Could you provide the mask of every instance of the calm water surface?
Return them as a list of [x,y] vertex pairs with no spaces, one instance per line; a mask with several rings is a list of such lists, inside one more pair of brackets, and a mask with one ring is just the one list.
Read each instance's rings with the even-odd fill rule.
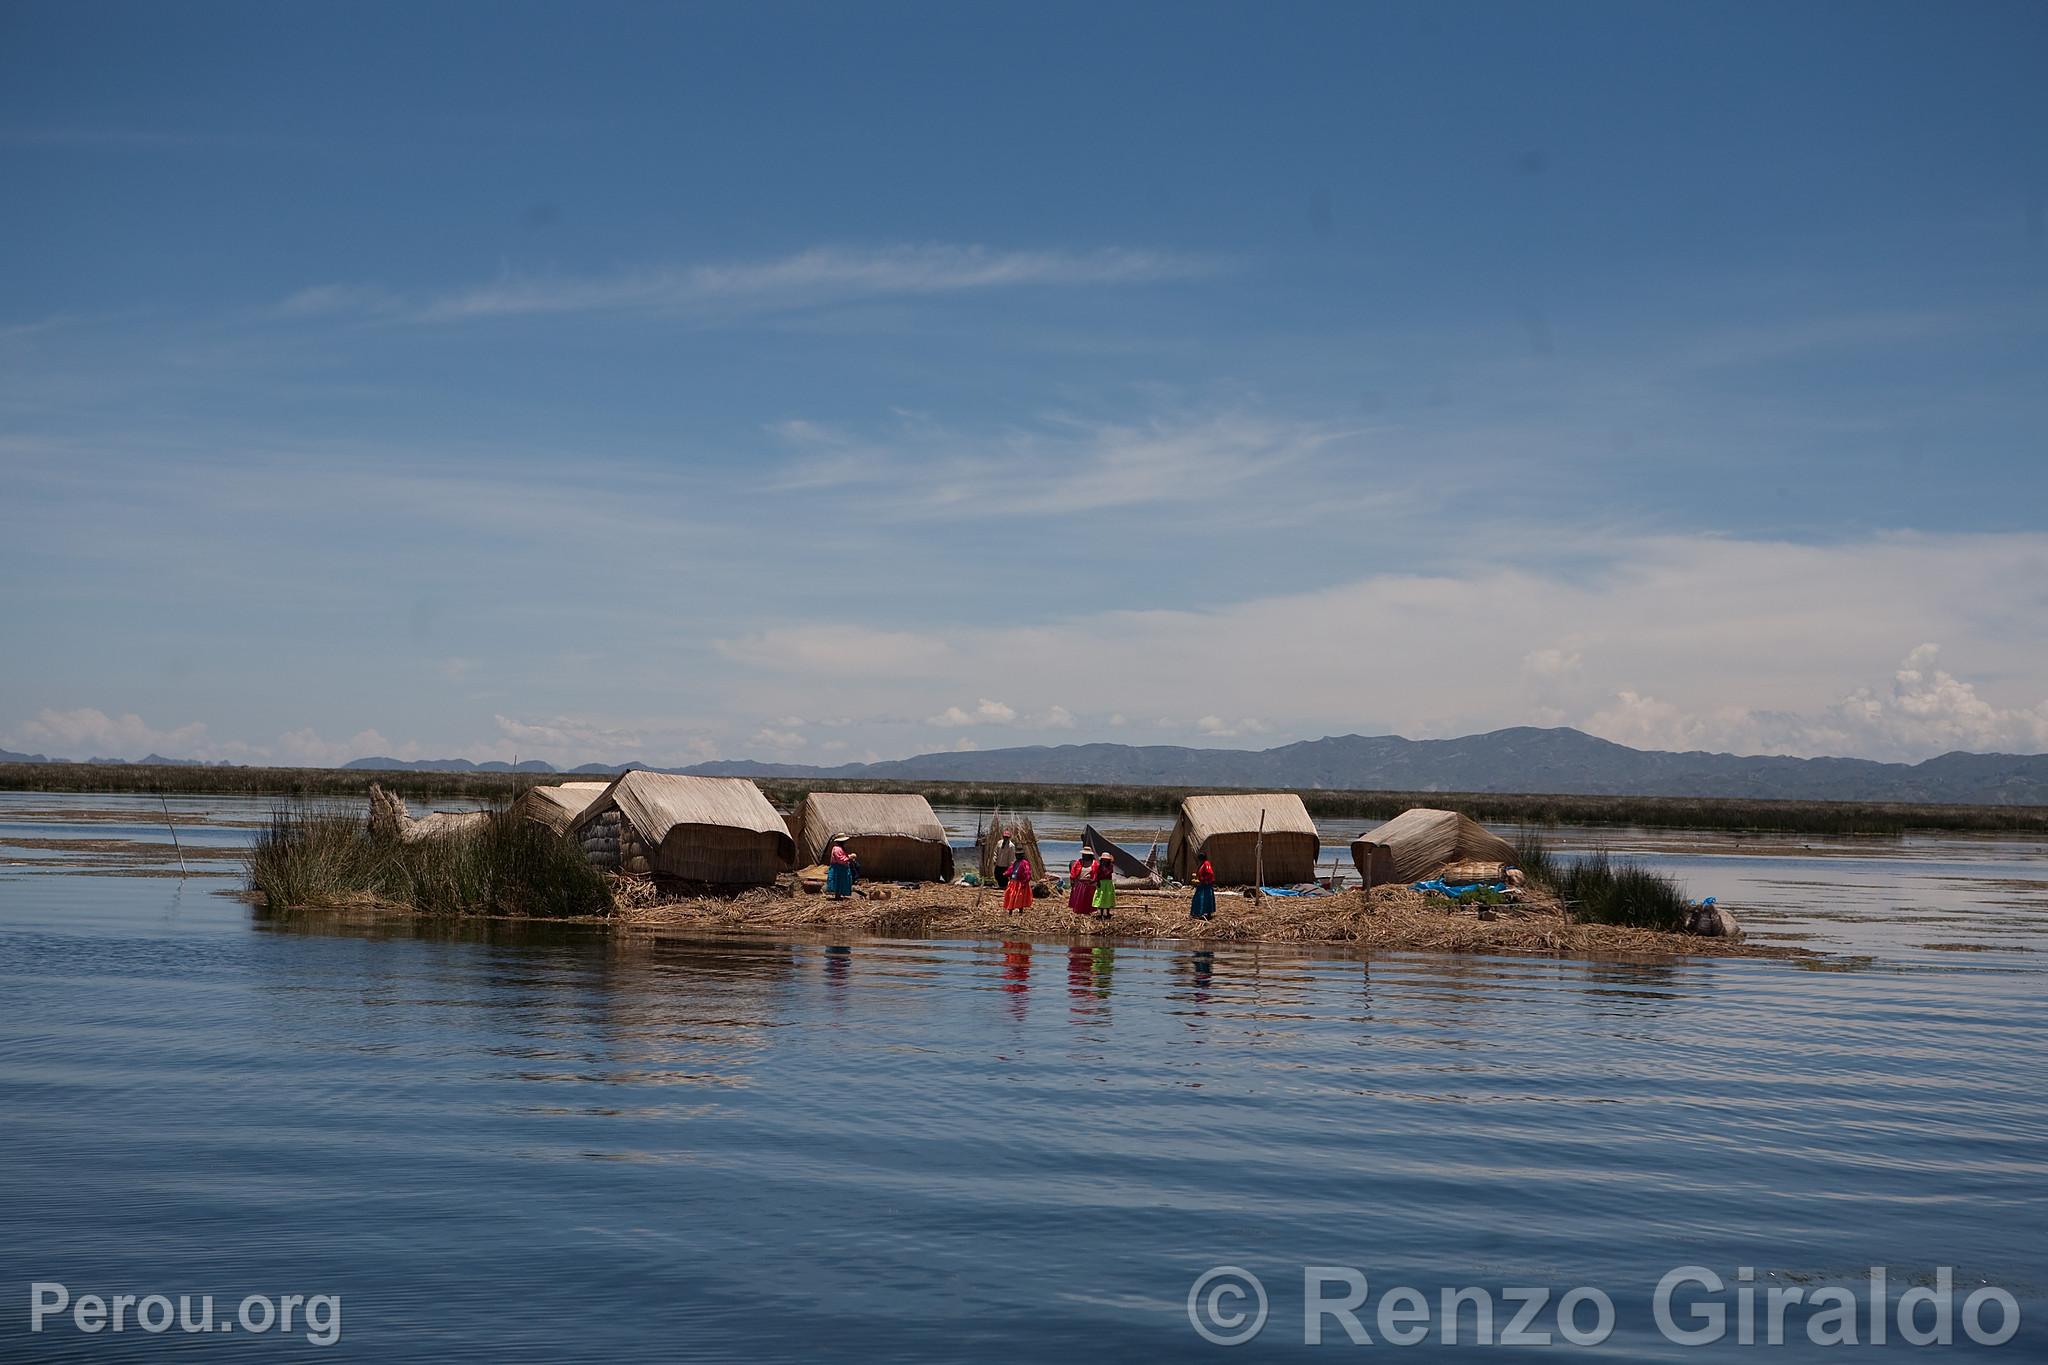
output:
[[[1951,1265],[1960,1288],[1998,1283],[2022,1305],[2020,1335],[1999,1350],[1886,1347],[1899,1358],[2048,1359],[2047,847],[2023,841],[1931,838],[1868,844],[1567,830],[1554,842],[1638,851],[1736,908],[1754,935],[1821,950],[1821,960],[1636,963],[1039,943],[713,939],[582,929],[276,924],[222,894],[263,803],[173,801],[191,877],[181,883],[158,806],[119,798],[6,795],[0,816],[0,1360],[664,1360],[1264,1358],[1352,1352],[1334,1322],[1320,1352],[1301,1345],[1302,1265],[1356,1265],[1374,1287],[1600,1286],[1616,1303],[1608,1360],[1864,1358],[1808,1343],[1796,1309],[1787,1346],[1679,1348],[1656,1332],[1649,1291],[1673,1266],[1754,1267],[1760,1284],[1863,1285],[1871,1264],[1888,1266],[1893,1295]],[[59,1281],[76,1293],[340,1294],[342,1340],[323,1350],[297,1336],[78,1334],[66,1316],[27,1334],[30,1282]],[[1190,1282],[1220,1262],[1254,1270],[1271,1292],[1266,1332],[1231,1356],[1197,1338],[1186,1316]],[[1497,1346],[1481,1358],[1561,1359],[1581,1351]],[[1049,855],[1079,832],[1042,820]],[[1133,817],[1096,822],[1120,837],[1148,827]]]

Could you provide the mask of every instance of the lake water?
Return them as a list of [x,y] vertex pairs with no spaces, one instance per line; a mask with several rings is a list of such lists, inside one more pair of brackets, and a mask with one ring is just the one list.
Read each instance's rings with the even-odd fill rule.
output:
[[[713,938],[582,928],[275,923],[221,892],[265,802],[172,800],[191,876],[182,881],[154,801],[22,794],[0,802],[0,1360],[121,1361],[172,1358],[480,1361],[1239,1359],[1356,1354],[1335,1317],[1318,1349],[1303,1345],[1304,1265],[1351,1266],[1366,1276],[1365,1331],[1389,1288],[1478,1288],[1513,1315],[1508,1288],[1547,1286],[1554,1298],[1531,1330],[1556,1330],[1554,1296],[1588,1285],[1614,1303],[1604,1347],[1496,1345],[1480,1359],[1862,1359],[1872,1351],[1815,1346],[1794,1307],[1782,1347],[1763,1344],[1766,1288],[1851,1290],[1866,1342],[1870,1266],[1886,1267],[1888,1303],[1952,1267],[1957,1299],[1988,1284],[2011,1294],[2021,1325],[2004,1346],[1912,1347],[1891,1322],[1886,1357],[2048,1360],[2047,846],[2018,840],[1927,838],[1866,843],[1618,831],[1553,833],[1553,843],[1637,851],[1735,908],[1754,936],[1818,949],[1815,961],[1590,962],[1229,947]],[[81,1295],[210,1295],[230,1325],[245,1295],[340,1296],[339,1340],[316,1347],[306,1331],[81,1332],[68,1308],[31,1330],[33,1282]],[[1191,1325],[1189,1287],[1220,1264],[1256,1273],[1271,1305],[1263,1333],[1231,1354]],[[1678,1298],[1727,1305],[1728,1339],[1688,1350],[1658,1331],[1652,1291],[1668,1269],[1711,1268],[1729,1287]],[[1758,1345],[1736,1343],[1740,1268],[1754,1269]],[[1216,1330],[1242,1301],[1198,1297],[1196,1313]],[[1414,1355],[1447,1357],[1439,1320]],[[1149,820],[1096,818],[1114,837]],[[1041,819],[1048,845],[1077,833]]]

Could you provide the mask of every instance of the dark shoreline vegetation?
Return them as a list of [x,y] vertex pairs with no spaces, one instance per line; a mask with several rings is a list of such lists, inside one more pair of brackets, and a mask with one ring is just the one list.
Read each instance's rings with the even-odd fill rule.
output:
[[1603,850],[1569,860],[1553,854],[1540,839],[1525,839],[1517,849],[1517,863],[1531,884],[1553,892],[1563,902],[1570,917],[1577,922],[1616,925],[1675,933],[1687,931],[1694,908],[1674,879],[1629,859],[1615,859]]
[[[1312,815],[1377,823],[1417,804],[1455,810],[1486,823],[1537,825],[1604,825],[1832,835],[1895,835],[1911,831],[2048,834],[2048,807],[1795,801],[1718,798],[1322,790],[1297,789]],[[531,786],[567,780],[603,780],[601,775],[424,772],[342,769],[0,763],[0,791],[203,794],[311,799],[363,799],[372,780],[405,798],[508,801]],[[853,790],[920,793],[939,806],[1020,811],[1172,813],[1184,795],[1234,790],[1229,788],[756,778],[769,800],[788,808],[810,791]]]
[[452,835],[411,840],[371,832],[361,812],[294,804],[279,808],[246,855],[247,882],[272,911],[366,908],[395,908],[428,915],[557,918],[609,914],[614,904],[608,879],[585,861],[579,848],[544,827],[504,810],[494,811],[481,825]]

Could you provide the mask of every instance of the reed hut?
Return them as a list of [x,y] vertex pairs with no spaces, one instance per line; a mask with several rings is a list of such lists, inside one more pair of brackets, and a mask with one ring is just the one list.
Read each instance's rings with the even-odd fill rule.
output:
[[754,783],[746,779],[665,774],[635,770],[617,777],[574,818],[567,831],[594,865],[627,873],[722,885],[766,885],[791,865],[795,846],[784,820]]
[[1173,877],[1189,882],[1205,854],[1212,863],[1218,885],[1246,886],[1260,883],[1261,843],[1263,847],[1263,882],[1267,885],[1288,885],[1313,881],[1320,844],[1319,834],[1300,797],[1292,793],[1192,796],[1185,798],[1169,838],[1168,867]]
[[512,808],[514,812],[559,834],[565,834],[573,822],[610,784],[606,782],[571,782],[530,788],[515,801]]
[[1034,885],[1058,874],[1055,870],[1049,869],[1041,852],[1032,821],[1027,817],[1014,815],[1006,817],[996,813],[985,829],[977,846],[977,878],[986,884],[993,878],[995,850],[1003,835],[1007,833],[1016,847],[1031,861]]
[[1355,839],[1351,845],[1353,863],[1369,886],[1427,880],[1453,864],[1484,865],[1492,870],[1476,880],[1495,880],[1505,865],[1513,863],[1518,856],[1512,844],[1461,813],[1430,808],[1413,808]]
[[954,874],[954,855],[945,830],[926,798],[916,794],[812,792],[789,818],[800,867],[824,863],[834,836],[845,836],[842,842],[849,852],[858,856],[863,879],[898,881],[952,881]]

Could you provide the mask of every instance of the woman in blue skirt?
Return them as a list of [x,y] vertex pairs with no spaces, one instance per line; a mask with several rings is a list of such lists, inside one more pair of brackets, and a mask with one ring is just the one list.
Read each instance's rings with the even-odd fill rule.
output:
[[1195,885],[1190,913],[1191,917],[1206,920],[1213,917],[1216,908],[1215,889],[1215,873],[1211,861],[1204,855],[1195,876]]
[[835,838],[830,850],[826,883],[827,892],[834,898],[843,900],[851,895],[853,888],[853,868],[850,856],[839,839]]

